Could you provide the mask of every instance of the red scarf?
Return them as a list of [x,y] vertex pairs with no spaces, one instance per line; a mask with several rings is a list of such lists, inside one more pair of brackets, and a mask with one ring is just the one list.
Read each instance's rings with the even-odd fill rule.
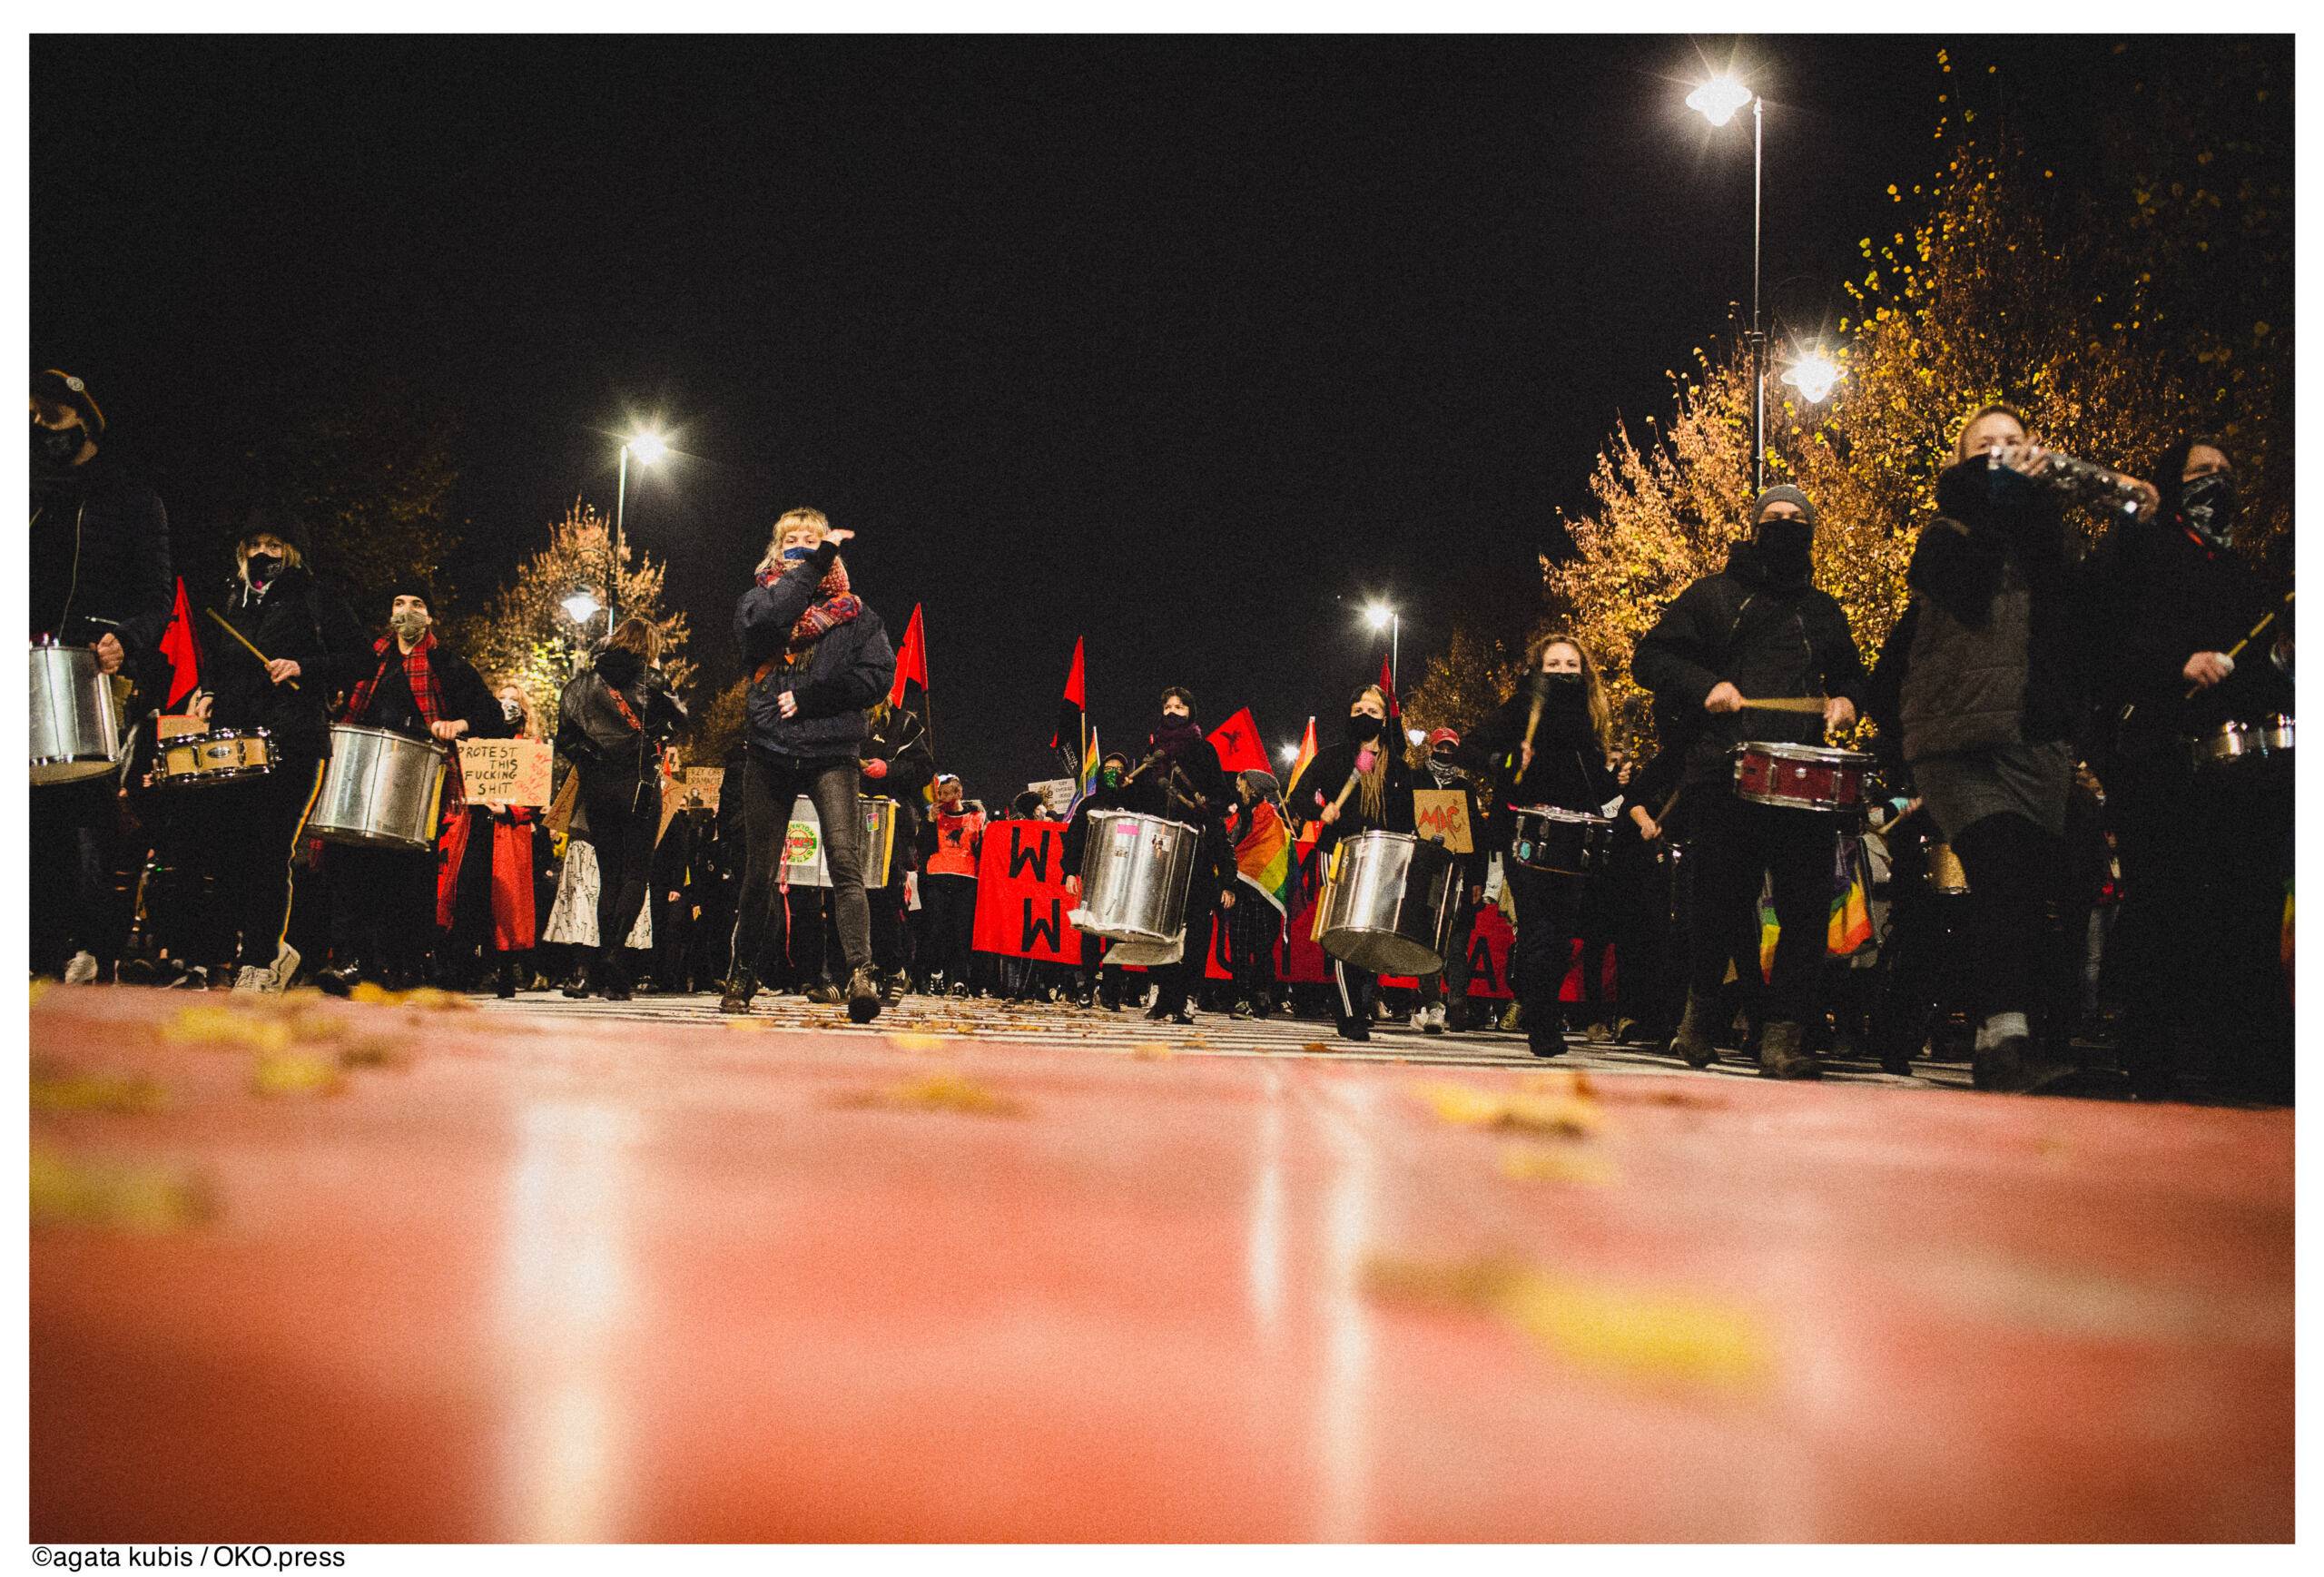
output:
[[[857,617],[862,609],[862,598],[853,596],[843,562],[836,558],[819,586],[819,600],[810,604],[794,623],[787,645],[792,654],[803,654],[803,650],[831,630]],[[771,568],[758,576],[761,586],[771,586],[780,579],[783,571]]]
[[[444,716],[440,689],[434,675],[428,655],[437,646],[431,628],[401,658],[415,702],[424,722],[431,727]],[[376,689],[398,658],[396,637],[391,634],[375,641],[374,652],[381,660],[373,675],[357,684],[340,721],[352,724],[365,713]],[[448,750],[447,786],[450,801],[459,799],[463,789],[457,748]]]

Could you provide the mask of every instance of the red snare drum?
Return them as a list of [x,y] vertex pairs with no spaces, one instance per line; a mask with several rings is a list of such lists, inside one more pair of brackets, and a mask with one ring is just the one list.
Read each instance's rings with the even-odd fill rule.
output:
[[1865,803],[1865,779],[1875,764],[1871,755],[1844,750],[1786,744],[1756,742],[1735,747],[1734,790],[1740,798],[1758,803],[1824,812],[1856,811]]

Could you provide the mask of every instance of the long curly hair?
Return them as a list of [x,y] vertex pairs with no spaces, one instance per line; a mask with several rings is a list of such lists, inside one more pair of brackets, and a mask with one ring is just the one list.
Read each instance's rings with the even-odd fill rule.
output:
[[1534,675],[1540,675],[1545,653],[1553,646],[1563,645],[1571,647],[1578,655],[1585,686],[1588,714],[1593,735],[1602,751],[1610,744],[1611,733],[1610,705],[1606,686],[1593,655],[1580,636],[1570,629],[1553,629],[1537,639],[1529,649],[1521,684],[1531,684]]

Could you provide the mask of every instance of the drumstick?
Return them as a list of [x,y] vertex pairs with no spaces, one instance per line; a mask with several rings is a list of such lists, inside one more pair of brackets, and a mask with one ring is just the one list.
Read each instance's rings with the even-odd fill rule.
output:
[[[271,664],[271,660],[227,621],[213,609],[204,609],[207,614],[222,628],[263,665]],[[292,678],[283,681],[295,689],[299,688],[297,679]]]
[[1745,700],[1743,708],[1781,712],[1822,714],[1827,705],[1826,698],[1807,696]]
[[[2247,635],[2224,655],[2230,663],[2273,622],[2280,609],[2270,610]],[[2190,687],[2183,699],[2192,700],[2204,686],[2197,685]],[[2293,599],[2293,593],[2288,592],[2283,601],[2288,606]]]
[[1530,762],[1527,754],[1532,745],[1544,707],[1543,696],[1536,693],[1532,700],[1520,755],[1521,764],[1511,780],[1512,787],[1521,782]]
[[1342,809],[1350,794],[1355,790],[1363,774],[1369,771],[1378,754],[1374,747],[1366,745],[1358,754],[1354,769],[1333,803],[1334,811]]

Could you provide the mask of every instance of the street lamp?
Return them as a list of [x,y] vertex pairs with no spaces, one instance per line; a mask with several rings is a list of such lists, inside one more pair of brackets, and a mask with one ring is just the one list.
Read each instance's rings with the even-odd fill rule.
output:
[[1754,389],[1753,472],[1755,494],[1764,488],[1765,436],[1764,344],[1760,305],[1761,247],[1761,198],[1763,157],[1763,100],[1731,74],[1726,74],[1699,86],[1686,100],[1687,105],[1700,113],[1713,127],[1723,127],[1747,102],[1752,108],[1754,129],[1754,197],[1751,344]]
[[659,435],[649,430],[635,434],[622,444],[620,450],[613,567],[608,578],[609,629],[618,622],[618,579],[622,559],[627,466],[634,452],[642,466],[650,466],[667,454],[667,442]]
[[1796,359],[1780,380],[1795,389],[1810,404],[1819,404],[1845,376],[1844,370],[1832,360],[1820,349]]
[[1376,600],[1365,606],[1364,616],[1367,624],[1374,632],[1388,631],[1392,635],[1391,683],[1393,688],[1399,683],[1400,614],[1387,604]]
[[1295,762],[1299,754],[1300,747],[1297,743],[1286,743],[1279,747],[1278,754],[1283,764],[1287,766]]
[[561,600],[560,606],[568,616],[577,625],[585,626],[600,610],[601,606],[592,592],[585,587],[575,591]]

